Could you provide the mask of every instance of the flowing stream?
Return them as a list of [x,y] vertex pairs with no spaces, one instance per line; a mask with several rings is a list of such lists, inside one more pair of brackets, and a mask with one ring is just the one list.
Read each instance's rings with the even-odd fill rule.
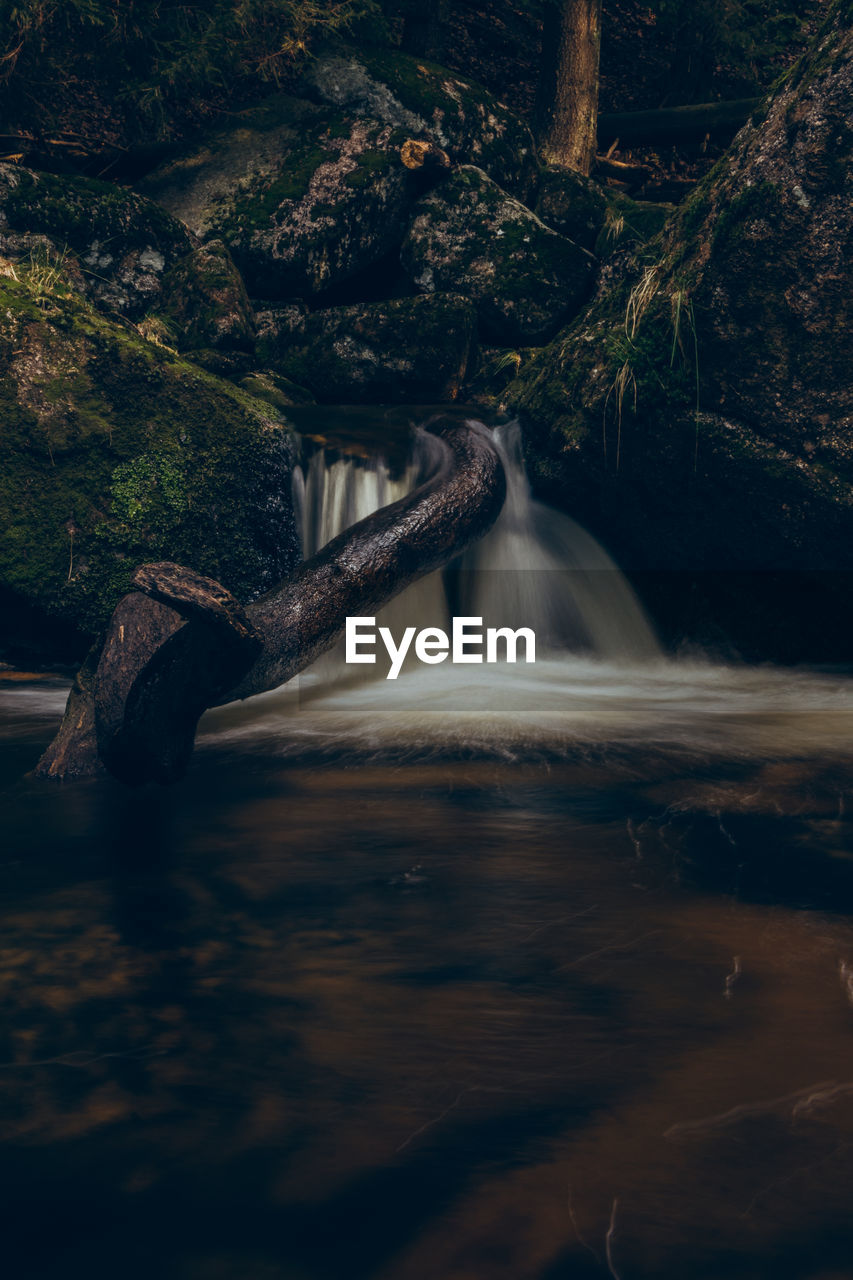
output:
[[[0,761],[5,839],[0,856],[0,968],[5,1006],[0,1053],[0,1160],[5,1256],[10,1275],[232,1280],[846,1280],[853,1278],[853,982],[852,679],[844,674],[666,658],[628,585],[601,547],[573,522],[531,500],[513,427],[500,429],[509,482],[507,507],[492,533],[456,564],[411,588],[383,609],[377,625],[448,628],[452,614],[537,630],[537,663],[407,666],[393,682],[382,665],[352,669],[335,652],[281,690],[205,715],[189,777],[177,787],[133,792],[107,780],[54,788],[25,777],[61,716],[68,681],[0,670]],[[389,461],[314,444],[297,483],[306,552],[413,486],[434,464],[427,436]]]
[[[375,667],[345,665],[343,644],[281,690],[208,714],[202,724],[201,741],[255,739],[271,752],[299,757],[350,754],[351,760],[411,761],[463,755],[511,760],[566,758],[600,752],[698,760],[761,757],[848,749],[853,708],[853,684],[847,676],[665,658],[628,582],[600,544],[571,519],[533,499],[524,469],[518,424],[497,427],[495,434],[507,474],[507,501],[493,530],[450,568],[415,583],[378,613],[375,626],[386,625],[398,640],[406,626],[450,628],[451,614],[483,618],[483,627],[530,627],[538,637],[536,663],[423,666],[411,653],[397,682],[385,679],[390,663],[380,646]],[[310,555],[351,524],[407,494],[431,472],[439,445],[426,433],[417,434],[412,457],[394,468],[381,458],[316,449],[295,479],[305,555]]]

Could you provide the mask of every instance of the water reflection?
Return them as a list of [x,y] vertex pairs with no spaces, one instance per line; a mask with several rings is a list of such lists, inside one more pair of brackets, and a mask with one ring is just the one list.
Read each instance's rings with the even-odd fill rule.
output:
[[[691,714],[705,754],[675,749],[645,757],[638,732],[630,748],[551,753],[547,764],[431,754],[400,768],[377,753],[341,751],[312,767],[271,751],[272,731],[230,739],[218,720],[204,737],[189,780],[174,790],[129,793],[106,782],[56,789],[21,781],[17,765],[49,738],[62,690],[30,690],[32,701],[0,700],[14,722],[5,775],[0,962],[6,1011],[0,1055],[0,1176],[11,1274],[299,1280],[559,1280],[570,1277],[815,1277],[853,1275],[848,1184],[853,1171],[853,1104],[850,899],[849,762],[837,755],[839,702],[828,687],[809,711],[801,688],[766,754],[769,708],[739,713],[741,750],[709,752],[701,715]],[[826,716],[829,736],[821,750],[817,725]]]

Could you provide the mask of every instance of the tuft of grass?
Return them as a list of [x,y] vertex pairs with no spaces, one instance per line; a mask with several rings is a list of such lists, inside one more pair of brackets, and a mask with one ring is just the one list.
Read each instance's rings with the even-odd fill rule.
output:
[[624,215],[615,213],[612,209],[608,208],[606,213],[603,231],[607,239],[611,243],[616,243],[621,237],[625,229],[626,223]]
[[645,268],[639,280],[630,291],[627,302],[624,324],[626,335],[633,341],[644,316],[658,292],[660,275],[663,269],[663,264],[659,263]]
[[638,404],[638,383],[630,359],[625,359],[607,393],[604,405],[603,418],[603,439],[605,464],[607,460],[607,434],[606,430],[607,410],[611,397],[615,395],[615,401],[617,424],[616,468],[619,472],[621,461],[622,424],[624,402],[631,395],[633,399],[633,410],[636,415]]
[[512,368],[514,372],[514,376],[518,374],[523,362],[523,358],[520,352],[516,351],[507,351],[495,359],[493,368],[495,373],[501,372],[508,368]]
[[161,317],[149,314],[141,319],[133,328],[144,339],[153,345],[174,355],[178,354],[175,335],[170,327]]
[[[67,247],[60,251],[47,244],[31,248],[27,261],[20,267],[25,282],[29,288],[33,302],[46,314],[56,314],[58,309],[55,305],[57,301],[69,298],[73,292],[66,275]],[[12,268],[10,272],[3,273],[18,281],[21,277],[14,273],[16,269]]]
[[[605,464],[608,456],[607,413],[615,414],[617,432],[616,445],[616,470],[621,466],[623,416],[628,407],[636,417],[641,390],[653,382],[667,398],[690,372],[695,386],[695,401],[693,413],[695,423],[694,472],[698,469],[700,409],[700,368],[698,335],[693,302],[687,289],[681,285],[663,286],[664,263],[657,263],[646,267],[628,294],[621,329],[612,336],[609,345],[609,354],[617,371],[607,391],[603,407],[603,447]],[[669,351],[668,361],[665,353],[668,345]]]
[[[696,398],[694,412],[695,422],[694,473],[698,468],[699,430],[700,412],[700,373],[698,340],[693,303],[686,289],[680,287],[671,294],[671,319],[673,335],[670,359],[670,368],[675,368],[676,350],[680,350],[683,360],[688,361],[691,356],[694,369]],[[689,357],[686,348],[685,338],[682,329],[685,317],[689,328],[692,350]]]

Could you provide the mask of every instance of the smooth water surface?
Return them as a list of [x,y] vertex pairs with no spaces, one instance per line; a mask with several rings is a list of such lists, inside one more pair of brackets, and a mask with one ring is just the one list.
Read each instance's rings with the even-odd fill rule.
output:
[[[540,642],[536,665],[410,667],[394,682],[349,669],[333,653],[284,689],[204,716],[189,778],[175,788],[132,791],[106,780],[59,787],[25,778],[57,726],[67,688],[0,671],[0,790],[5,841],[0,859],[0,962],[5,1010],[0,1061],[2,1255],[11,1276],[192,1280],[853,1280],[853,840],[853,680],[849,675],[666,660],[619,570],[583,529],[532,500],[515,432],[500,436],[510,496],[496,529],[449,572],[416,585],[381,612],[389,627],[445,625],[451,613],[474,613],[497,625],[535,625]],[[430,450],[391,463],[316,451],[297,478],[306,552],[419,481]]]
[[0,681],[0,757],[6,837],[0,868],[0,952],[4,997],[0,1166],[6,1262],[14,1276],[163,1276],[176,1280],[568,1280],[575,1277],[853,1277],[853,953],[849,751],[853,688],[842,676],[688,666],[633,669],[556,659],[535,669],[492,669],[492,726],[473,685],[467,731],[461,687],[447,716],[422,673],[352,689],[296,689],[206,717],[189,779],[173,789],[131,792],[105,781],[62,787],[22,779],[55,728],[65,690],[48,682]]

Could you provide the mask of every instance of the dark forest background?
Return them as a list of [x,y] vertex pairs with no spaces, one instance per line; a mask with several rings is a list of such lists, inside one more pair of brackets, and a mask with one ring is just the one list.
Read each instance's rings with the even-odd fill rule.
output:
[[[94,172],[128,150],[179,139],[246,98],[256,96],[260,85],[288,86],[320,44],[341,35],[367,44],[415,45],[423,4],[404,0],[216,0],[202,5],[166,4],[159,0],[28,0],[0,7],[0,156]],[[767,88],[801,51],[825,5],[816,0],[604,0],[600,110],[622,111],[746,97]],[[549,0],[521,4],[508,0],[440,0],[440,24],[431,53],[447,65],[481,81],[522,115],[534,117],[543,15]]]

